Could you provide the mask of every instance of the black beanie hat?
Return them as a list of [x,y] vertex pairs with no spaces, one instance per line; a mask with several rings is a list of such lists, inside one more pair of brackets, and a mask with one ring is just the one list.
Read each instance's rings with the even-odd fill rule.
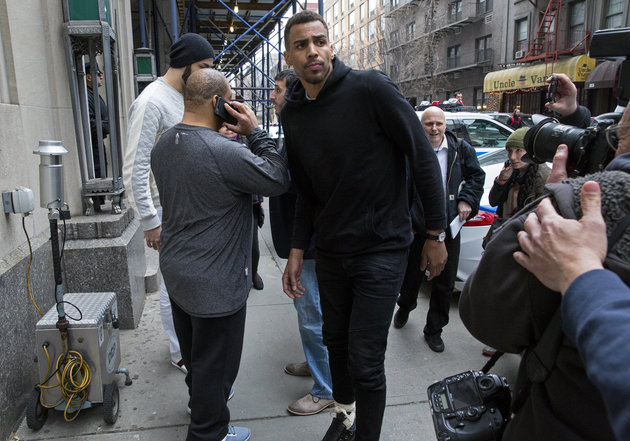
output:
[[208,58],[214,59],[214,52],[212,47],[208,41],[203,37],[194,33],[186,33],[181,38],[171,45],[170,54],[170,66],[174,68],[179,68],[184,67]]

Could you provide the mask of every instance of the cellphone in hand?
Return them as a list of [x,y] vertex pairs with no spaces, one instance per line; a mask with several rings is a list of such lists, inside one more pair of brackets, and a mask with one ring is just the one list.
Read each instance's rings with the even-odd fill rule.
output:
[[556,102],[555,94],[556,96],[557,84],[557,80],[558,82],[557,76],[553,75],[552,75],[549,82],[546,99],[547,99],[547,102],[552,103]]
[[214,110],[214,114],[226,122],[230,124],[236,125],[238,122],[236,118],[230,114],[228,112],[225,108],[224,104],[227,104],[235,110],[237,110],[233,105],[229,103],[223,98],[221,96],[217,96],[217,98]]
[[504,164],[504,168],[508,168],[506,167],[510,166],[510,161],[509,159],[505,161]]

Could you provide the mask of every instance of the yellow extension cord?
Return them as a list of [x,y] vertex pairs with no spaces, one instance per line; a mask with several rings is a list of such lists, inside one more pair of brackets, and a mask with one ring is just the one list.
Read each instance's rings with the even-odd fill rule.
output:
[[[64,411],[64,419],[69,422],[75,420],[88,397],[88,393],[87,388],[91,382],[92,376],[91,370],[89,366],[78,351],[69,350],[66,354],[62,354],[57,358],[56,369],[57,384],[53,385],[46,385],[40,384],[40,403],[43,407],[50,408],[56,407],[66,401]],[[43,398],[42,389],[51,389],[59,387],[62,397],[57,403],[50,405],[43,402]],[[47,370],[45,378],[48,378],[50,371],[50,356],[46,347],[47,346],[43,346],[47,359]],[[74,414],[71,418],[67,416],[69,412]]]

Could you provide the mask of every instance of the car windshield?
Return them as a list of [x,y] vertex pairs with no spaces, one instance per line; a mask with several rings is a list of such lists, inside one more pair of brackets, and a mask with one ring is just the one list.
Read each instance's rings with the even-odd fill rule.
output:
[[478,147],[482,146],[487,147],[504,147],[508,137],[512,132],[508,129],[503,127],[494,121],[485,119],[470,118],[461,119],[468,132],[472,147]]

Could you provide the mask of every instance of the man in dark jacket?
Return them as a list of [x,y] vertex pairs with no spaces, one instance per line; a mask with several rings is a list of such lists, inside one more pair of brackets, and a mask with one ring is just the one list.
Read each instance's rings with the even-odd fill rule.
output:
[[[323,440],[377,441],[380,436],[386,396],[384,361],[388,331],[407,260],[407,250],[412,240],[406,173],[407,161],[424,208],[427,233],[436,238],[443,232],[446,225],[443,188],[436,158],[414,111],[389,78],[377,70],[355,71],[347,67],[334,56],[328,37],[328,27],[320,15],[309,11],[302,11],[291,18],[285,27],[286,63],[293,67],[300,80],[289,89],[282,113],[282,122],[292,179],[298,190],[295,225],[290,254],[283,278],[283,289],[292,299],[305,293],[300,278],[303,256],[313,233],[316,233],[317,256],[316,269],[322,307],[324,342],[328,348],[336,415]],[[433,239],[425,241],[422,265],[430,264],[430,278],[438,276],[446,261],[446,250],[443,242]]]
[[[332,382],[328,359],[328,353],[323,343],[322,330],[322,316],[319,291],[315,268],[315,243],[314,236],[304,255],[304,261],[301,273],[301,282],[306,291],[305,295],[292,299],[297,313],[299,331],[306,362],[287,363],[284,368],[285,373],[296,376],[311,376],[314,384],[309,393],[290,404],[287,409],[291,414],[304,416],[319,413],[333,404],[332,393]],[[278,256],[284,259],[289,257],[294,220],[297,193],[293,185],[287,193],[269,199],[270,220],[273,244]],[[270,96],[275,108],[275,112],[278,117],[284,104],[286,89],[296,81],[297,77],[292,69],[284,69],[275,78],[274,89]],[[277,141],[279,154],[286,160],[287,154],[282,135]]]
[[[422,113],[421,121],[440,164],[446,195],[447,221],[453,221],[456,217],[460,223],[477,215],[484,188],[485,174],[480,165],[474,148],[464,140],[457,138],[446,130],[446,121],[444,112],[439,107],[430,107]],[[441,352],[445,349],[441,335],[443,327],[448,323],[451,296],[453,291],[458,266],[460,247],[460,239],[459,230],[454,236],[450,230],[446,232],[445,241],[448,257],[445,268],[440,275],[433,280],[430,302],[426,324],[423,331],[425,340],[433,351]],[[423,227],[423,222],[414,228],[415,232],[405,276],[398,301],[399,308],[394,317],[394,328],[402,328],[407,322],[409,313],[417,307],[417,298],[419,289],[424,277],[419,264],[420,253],[424,244],[426,236],[419,229]],[[419,210],[420,201],[415,200],[414,208]]]
[[[506,441],[535,439],[611,441],[615,438],[600,392],[589,379],[583,362],[573,341],[558,329],[557,345],[537,348],[560,306],[561,296],[546,286],[515,260],[514,254],[520,252],[519,238],[523,239],[525,220],[536,210],[539,201],[535,201],[505,223],[489,243],[477,269],[466,282],[459,304],[461,318],[468,330],[481,341],[494,347],[501,352],[524,353],[516,385],[517,397],[514,417],[507,427],[502,439]],[[617,156],[602,172],[547,185],[549,195],[562,216],[569,219],[578,219],[581,215],[580,196],[583,184],[587,181],[597,181],[602,193],[601,210],[609,236],[616,230],[630,209],[630,142],[624,148],[620,140]],[[621,236],[609,250],[605,265],[621,277],[626,284],[630,284],[630,229],[626,227]],[[575,99],[576,89],[565,76],[559,76],[558,91],[564,95],[553,110],[570,113],[564,120],[585,121],[586,109],[577,106]],[[549,374],[537,379],[536,359],[531,353],[535,348],[544,356],[551,353],[552,360],[544,366]],[[619,131],[628,129],[630,121],[622,119],[617,129],[618,139],[624,138]],[[625,366],[616,353],[606,353],[620,366]],[[557,175],[557,153],[552,177]],[[626,371],[620,367],[617,374],[621,377]],[[554,279],[561,279],[561,274],[554,274]]]
[[[94,71],[92,71],[90,62],[85,63],[88,105],[91,139],[92,155],[94,167],[94,178],[105,178],[107,175],[107,160],[104,145],[102,149],[103,161],[103,167],[101,164],[101,156],[99,148],[98,133],[99,127],[97,120],[96,108],[94,94],[93,74],[95,73],[97,80],[97,87],[100,88],[103,84],[103,75],[96,61],[95,60]],[[100,115],[100,127],[103,142],[110,133],[108,109],[102,97],[98,94],[98,103]],[[94,209],[99,212],[105,199],[104,196],[94,196]]]

